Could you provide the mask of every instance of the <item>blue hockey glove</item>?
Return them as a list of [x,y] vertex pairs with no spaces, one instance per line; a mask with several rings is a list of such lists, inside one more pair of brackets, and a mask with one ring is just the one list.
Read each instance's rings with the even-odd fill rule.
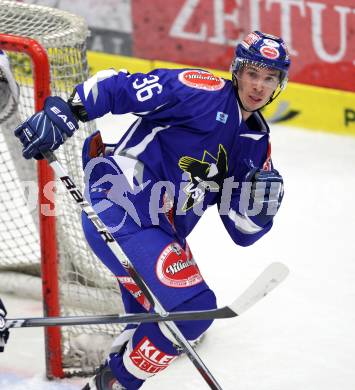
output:
[[255,215],[249,216],[253,222],[260,226],[265,226],[270,222],[271,222],[274,216],[277,212],[282,202],[284,191],[283,178],[275,168],[268,171],[253,167],[247,174],[245,178],[245,182],[251,182],[251,187],[249,205],[249,210],[258,210],[259,212]]
[[9,337],[9,330],[5,328],[6,322],[6,318],[7,312],[0,298],[0,352],[3,352],[4,350],[5,344],[6,344]]
[[59,97],[56,96],[52,97],[48,97],[45,101],[44,109],[30,117],[30,118],[15,129],[15,136],[19,138],[23,146],[23,156],[27,159],[34,158],[38,160],[43,159],[42,152],[53,151],[57,149],[60,145],[64,143],[67,138],[72,136],[75,130],[78,129],[78,123],[68,104]]

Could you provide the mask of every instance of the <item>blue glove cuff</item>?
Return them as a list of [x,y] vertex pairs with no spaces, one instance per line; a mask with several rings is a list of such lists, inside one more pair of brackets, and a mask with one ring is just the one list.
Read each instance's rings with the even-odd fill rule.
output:
[[50,96],[45,100],[44,111],[45,113],[55,125],[70,137],[79,127],[78,123],[67,102],[66,102],[61,98],[57,96]]

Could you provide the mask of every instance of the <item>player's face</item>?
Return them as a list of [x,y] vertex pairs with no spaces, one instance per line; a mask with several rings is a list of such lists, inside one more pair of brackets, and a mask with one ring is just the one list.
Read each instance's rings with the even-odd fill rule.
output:
[[278,87],[279,83],[280,71],[268,68],[260,67],[250,64],[242,67],[237,73],[238,87],[238,94],[244,108],[248,111],[252,111],[257,110],[264,106],[269,100],[273,93]]

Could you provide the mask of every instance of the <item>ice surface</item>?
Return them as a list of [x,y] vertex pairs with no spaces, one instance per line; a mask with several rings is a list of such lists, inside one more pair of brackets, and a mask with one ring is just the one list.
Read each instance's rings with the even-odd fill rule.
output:
[[[355,138],[273,126],[272,135],[273,161],[285,178],[285,197],[272,231],[252,247],[244,248],[235,246],[226,233],[215,209],[208,210],[189,239],[190,246],[205,278],[216,293],[220,305],[228,303],[246,288],[267,265],[274,261],[281,261],[290,268],[290,275],[276,290],[239,318],[216,321],[207,333],[205,340],[198,348],[198,352],[225,390],[353,390],[355,386],[354,358],[355,354],[355,241],[354,237],[355,227]],[[43,329],[15,329],[12,333],[7,349],[0,357],[0,388],[15,390],[65,390],[80,389],[85,380],[79,379],[58,382],[44,381]],[[147,382],[143,389],[170,389],[187,390],[208,388],[188,359],[181,358],[165,371]],[[39,302],[28,300],[19,300],[9,296],[2,296],[11,317],[40,315],[41,306]],[[112,129],[115,122],[110,119],[107,123]]]

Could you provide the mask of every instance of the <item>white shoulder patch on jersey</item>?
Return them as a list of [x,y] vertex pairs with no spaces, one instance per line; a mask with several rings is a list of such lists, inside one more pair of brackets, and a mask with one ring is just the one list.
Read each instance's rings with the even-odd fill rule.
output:
[[158,106],[152,110],[143,112],[133,112],[131,113],[137,115],[141,116],[146,115],[152,112],[156,111],[164,106],[168,104],[169,103],[165,103],[163,104]]
[[251,219],[246,216],[243,216],[232,209],[229,210],[228,216],[234,223],[237,230],[245,234],[254,234],[259,232],[263,229],[262,228],[254,223]]
[[125,150],[125,154],[126,154],[133,157],[138,157],[139,154],[143,153],[149,144],[151,142],[152,142],[156,134],[161,131],[170,128],[169,124],[168,126],[158,126],[152,129],[150,133],[149,133],[144,137],[142,141],[141,141],[137,144]]
[[107,70],[103,70],[98,72],[93,76],[86,81],[85,80],[83,87],[85,100],[88,97],[90,92],[92,91],[93,99],[94,103],[96,102],[98,94],[98,88],[97,86],[98,82],[105,80],[105,79],[113,76],[119,74],[113,69],[109,69]]
[[253,134],[248,133],[244,134],[241,134],[240,137],[243,137],[252,139],[256,141],[260,140],[260,139],[266,135],[265,133],[261,134]]

